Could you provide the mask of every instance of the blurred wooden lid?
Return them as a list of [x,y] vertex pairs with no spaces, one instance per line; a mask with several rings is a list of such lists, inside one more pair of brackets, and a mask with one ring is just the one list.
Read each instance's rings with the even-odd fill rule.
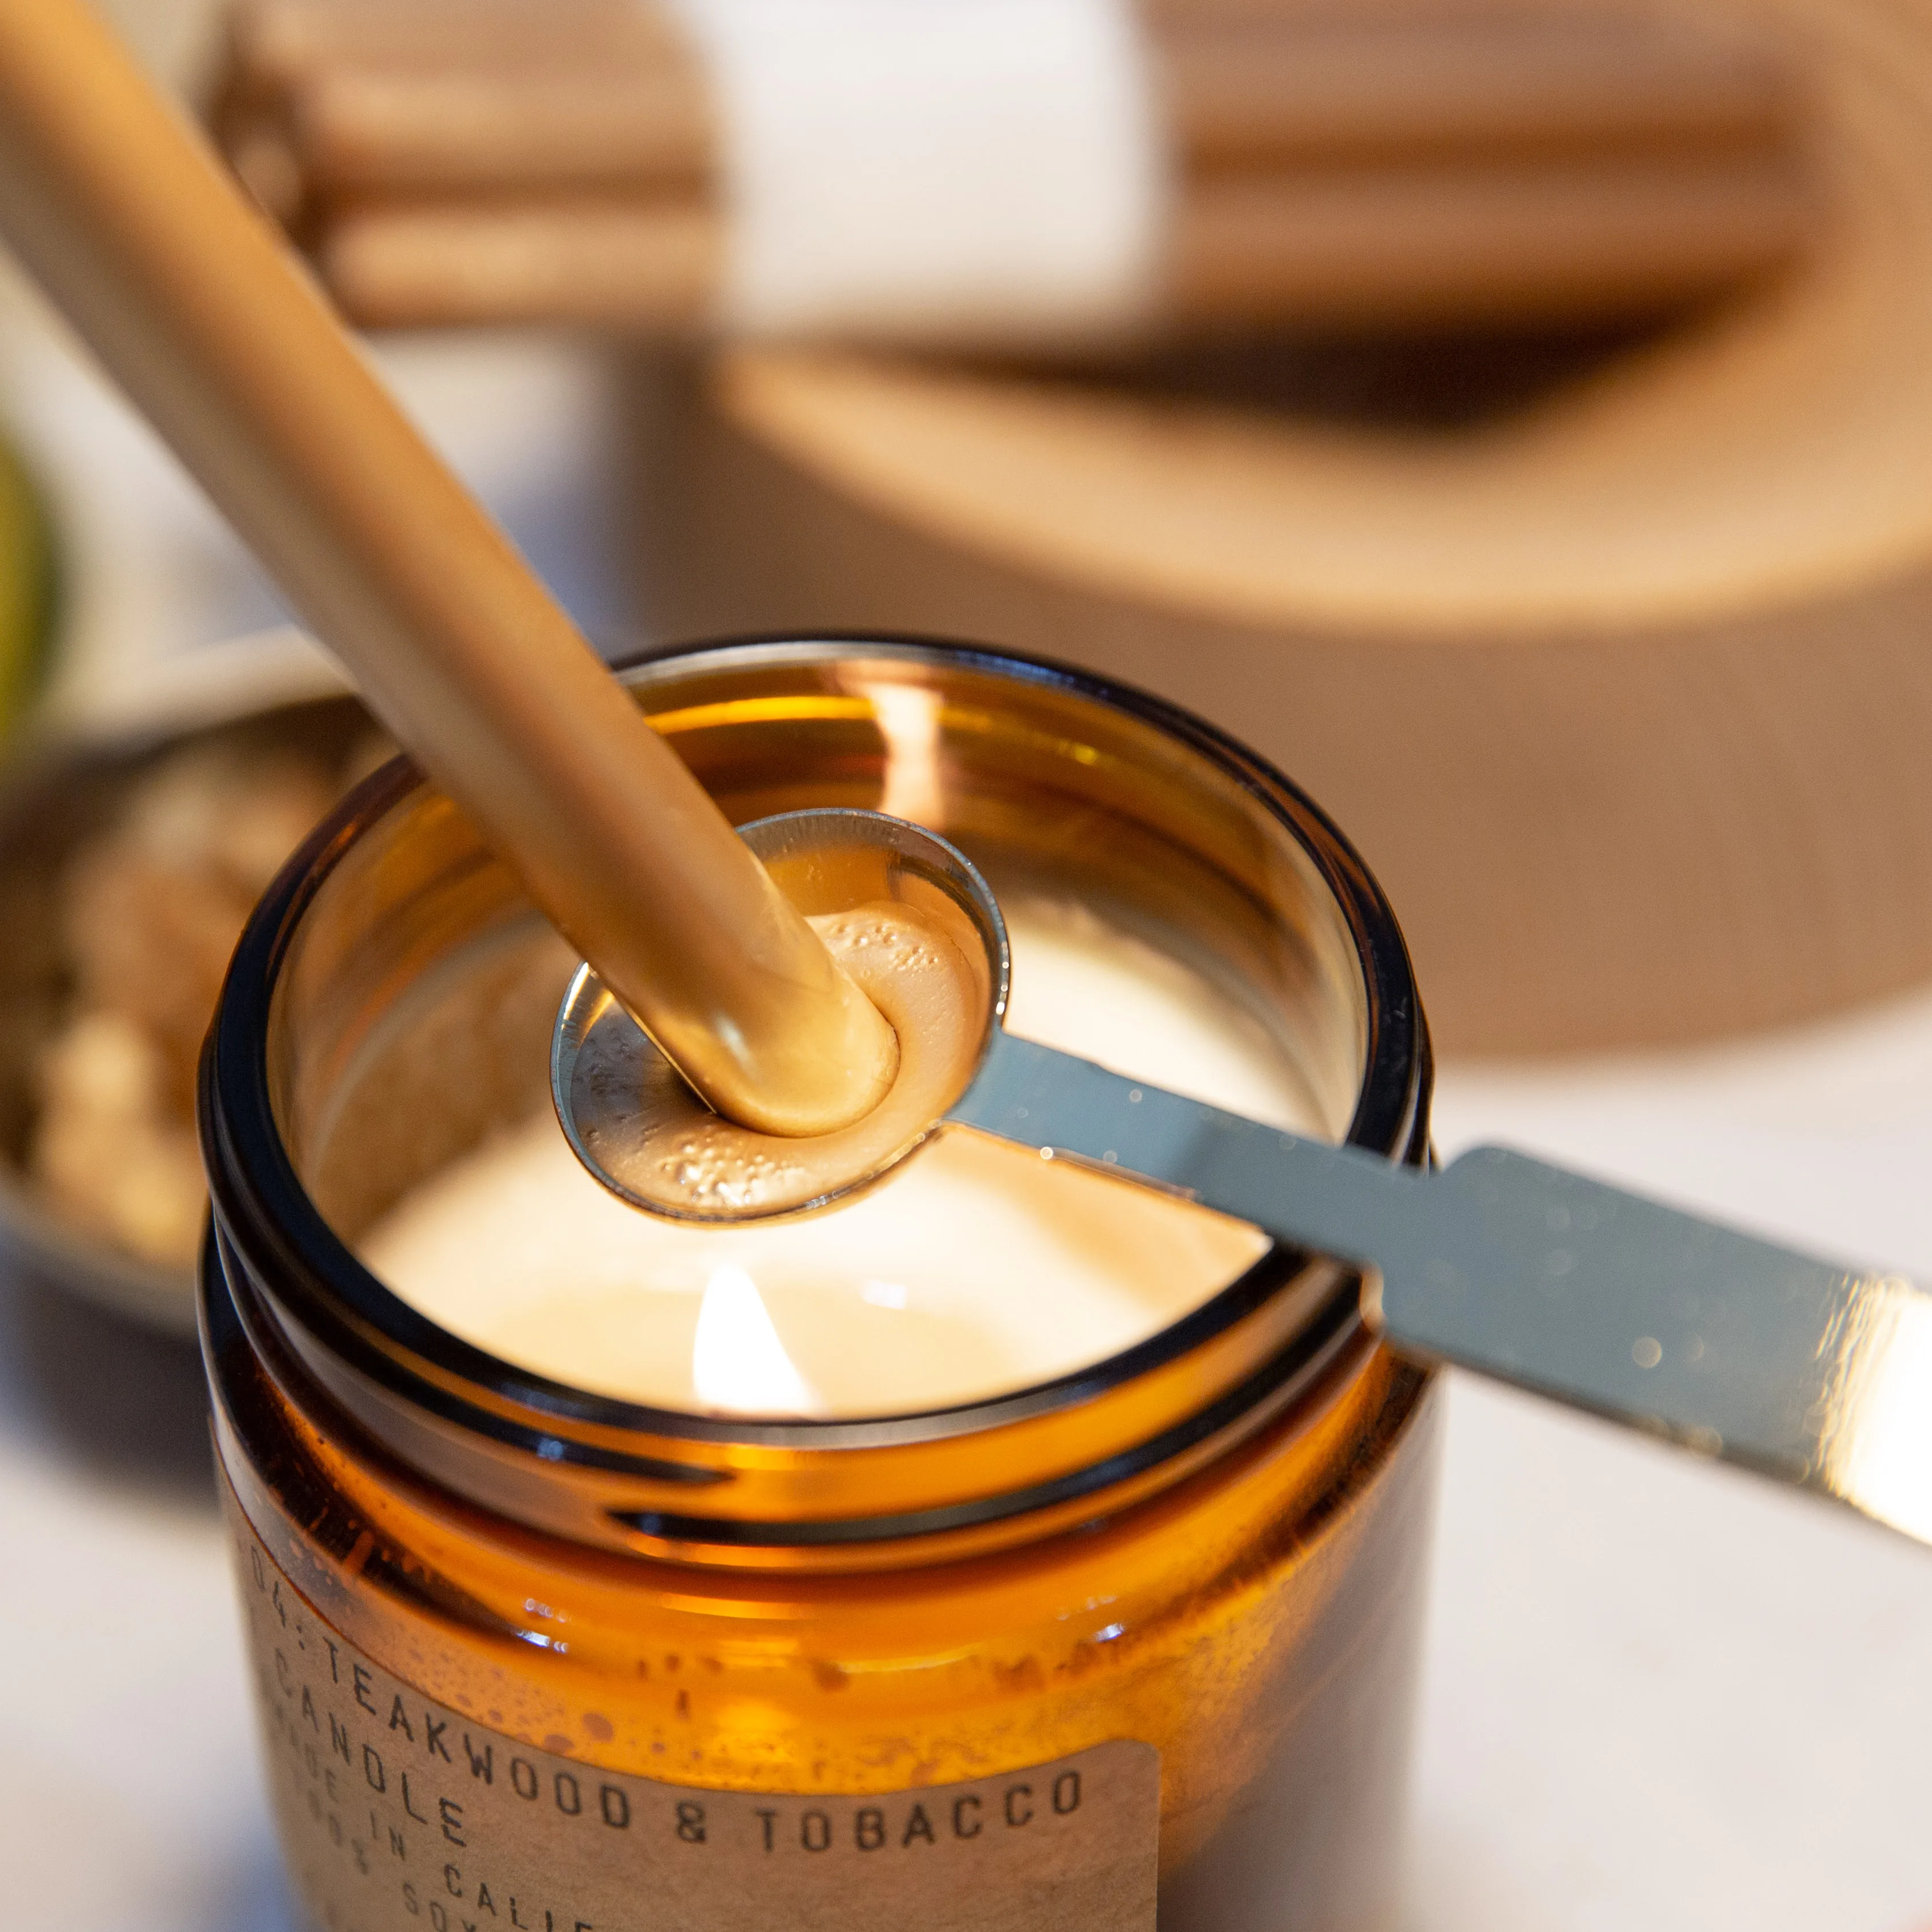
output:
[[958,634],[1056,655],[1149,686],[1198,710],[1272,757],[1332,812],[1384,880],[1409,934],[1438,1037],[1452,1052],[1508,1054],[1686,1040],[1758,1027],[1883,995],[1932,974],[1932,16],[1870,0],[1782,8],[1818,77],[1820,159],[1835,210],[1830,243],[1798,280],[1624,353],[1530,406],[1455,431],[1376,428],[1114,386],[802,351],[738,352],[668,388],[653,442],[648,575],[661,631],[860,626]]

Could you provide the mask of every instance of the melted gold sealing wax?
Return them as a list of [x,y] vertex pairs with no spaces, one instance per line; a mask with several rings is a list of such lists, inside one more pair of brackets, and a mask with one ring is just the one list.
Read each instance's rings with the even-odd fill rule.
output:
[[967,1085],[985,1033],[985,975],[931,913],[901,903],[876,902],[809,920],[831,954],[892,1024],[898,1046],[897,1072],[883,1100],[855,1124],[829,1134],[787,1137],[758,1132],[690,1102],[688,1126],[650,1156],[664,1186],[694,1209],[773,1208],[812,1200],[844,1184],[853,1173],[878,1166],[926,1135]]

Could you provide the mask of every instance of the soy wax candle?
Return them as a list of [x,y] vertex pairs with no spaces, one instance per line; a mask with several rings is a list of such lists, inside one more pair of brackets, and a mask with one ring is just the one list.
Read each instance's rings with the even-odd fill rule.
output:
[[[280,1825],[304,1909],[328,1928],[830,1928],[856,1922],[1097,1932],[1366,1932],[1390,1904],[1434,1462],[1428,1381],[1375,1346],[1350,1274],[1166,1194],[950,1128],[865,1198],[812,1218],[751,1229],[672,1227],[602,1193],[545,1108],[550,1024],[573,962],[455,809],[400,765],[368,782],[314,838],[261,906],[236,956],[204,1067],[202,1128],[215,1206],[202,1294],[217,1425]],[[1400,937],[1372,880],[1316,809],[1250,754],[1156,700],[1049,667],[937,646],[801,641],[698,651],[633,668],[637,698],[734,820],[824,804],[884,808],[940,830],[981,866],[1012,930],[1011,1029],[1240,1111],[1416,1162],[1426,1157],[1428,1046]]]

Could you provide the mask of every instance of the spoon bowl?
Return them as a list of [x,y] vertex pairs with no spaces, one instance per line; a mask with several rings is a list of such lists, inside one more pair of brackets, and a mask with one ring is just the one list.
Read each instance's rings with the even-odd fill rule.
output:
[[[1011,962],[1005,925],[986,879],[956,847],[908,821],[874,812],[830,807],[780,814],[742,828],[741,836],[794,906],[808,918],[830,919],[862,908],[903,908],[910,918],[904,928],[878,922],[859,943],[901,950],[894,971],[956,981],[953,1029],[963,1021],[968,1053],[902,1054],[899,1074],[884,1101],[850,1126],[800,1138],[758,1132],[724,1120],[698,1096],[587,963],[574,976],[560,1010],[551,1048],[552,1094],[562,1130],[579,1158],[601,1184],[633,1205],[670,1218],[696,1222],[763,1221],[818,1211],[868,1189],[927,1140],[980,1070],[994,1042],[1006,1003]],[[874,996],[890,1001],[890,980]]]

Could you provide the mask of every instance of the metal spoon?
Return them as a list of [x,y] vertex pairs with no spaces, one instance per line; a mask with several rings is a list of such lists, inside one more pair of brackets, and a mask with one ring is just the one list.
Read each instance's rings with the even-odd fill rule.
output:
[[665,1148],[704,1111],[586,966],[566,996],[553,1046],[553,1089],[561,1120],[581,1160],[604,1185],[639,1207],[684,1220],[739,1222],[816,1210],[873,1184],[942,1124],[968,1127],[1167,1189],[1258,1226],[1287,1246],[1323,1252],[1360,1268],[1365,1315],[1402,1354],[1474,1370],[1844,1503],[1919,1540],[1932,1543],[1932,1298],[1899,1277],[1874,1276],[1798,1253],[1502,1148],[1480,1148],[1429,1172],[1268,1126],[1126,1077],[1004,1030],[1010,959],[1004,925],[986,882],[960,852],[931,832],[874,812],[822,811],[788,814],[743,828],[746,842],[781,879],[788,862],[838,854],[837,889],[880,897],[944,896],[985,949],[989,1009],[976,1071],[944,1118],[886,1147],[860,1148],[834,1184],[694,1202],[672,1182]]

